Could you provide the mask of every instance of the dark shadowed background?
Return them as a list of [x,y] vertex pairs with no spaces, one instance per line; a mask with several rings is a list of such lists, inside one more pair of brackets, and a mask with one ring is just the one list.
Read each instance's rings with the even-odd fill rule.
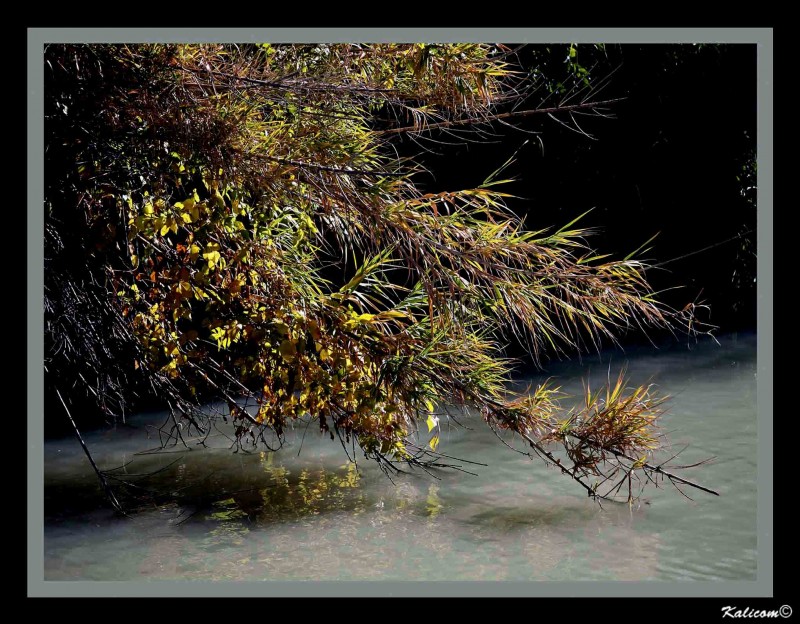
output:
[[[519,54],[522,66],[539,74],[541,86],[532,103],[554,90],[544,106],[554,106],[575,82],[596,84],[608,77],[607,84],[594,98],[598,100],[625,98],[606,109],[612,118],[576,114],[575,121],[591,138],[578,132],[567,116],[568,127],[540,114],[513,121],[518,129],[495,123],[490,143],[460,142],[447,132],[435,132],[421,161],[433,173],[424,180],[430,191],[470,187],[479,184],[518,150],[516,158],[501,177],[515,177],[505,190],[519,197],[508,202],[516,212],[527,215],[527,226],[533,229],[563,225],[591,209],[576,225],[598,230],[588,242],[599,251],[623,258],[657,235],[642,258],[661,266],[647,274],[656,290],[681,287],[664,293],[662,298],[679,309],[692,302],[709,304],[711,312],[702,316],[722,332],[756,329],[756,45],[570,45],[528,46]],[[632,332],[622,339],[624,343],[642,342],[643,335]],[[407,138],[402,144],[412,153],[420,145]]]

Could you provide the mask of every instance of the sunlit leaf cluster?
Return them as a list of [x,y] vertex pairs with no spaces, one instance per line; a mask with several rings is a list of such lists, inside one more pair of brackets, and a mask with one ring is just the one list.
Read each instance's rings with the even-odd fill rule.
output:
[[[506,207],[501,169],[476,188],[425,194],[417,184],[418,165],[395,154],[387,127],[423,134],[430,123],[491,118],[496,108],[514,101],[519,84],[505,47],[473,44],[190,45],[51,46],[46,53],[50,138],[63,158],[47,163],[56,182],[45,197],[48,221],[57,232],[60,224],[80,221],[84,250],[102,270],[104,301],[125,331],[126,356],[114,365],[143,379],[171,409],[175,440],[184,439],[184,421],[203,441],[218,421],[200,406],[221,398],[235,427],[232,442],[239,448],[272,443],[298,421],[311,419],[321,431],[389,467],[442,465],[439,432],[448,406],[478,411],[492,428],[518,433],[545,461],[556,463],[594,494],[609,474],[609,461],[629,479],[658,445],[656,424],[660,403],[647,388],[627,389],[622,378],[603,393],[587,391],[585,406],[564,413],[556,390],[547,385],[516,395],[507,390],[513,365],[502,353],[508,340],[526,344],[534,356],[599,344],[633,327],[669,326],[676,316],[652,296],[640,261],[599,256],[585,242],[589,233],[572,225],[548,231],[528,231],[522,219]],[[548,447],[561,448],[566,468]]]

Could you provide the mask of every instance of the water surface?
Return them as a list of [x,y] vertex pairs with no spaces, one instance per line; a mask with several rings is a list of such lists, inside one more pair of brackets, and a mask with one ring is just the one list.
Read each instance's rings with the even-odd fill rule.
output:
[[[348,464],[342,447],[310,429],[293,431],[282,451],[233,454],[227,447],[137,456],[137,452],[157,446],[157,436],[149,425],[161,423],[163,414],[139,415],[125,428],[87,433],[85,438],[102,469],[124,465],[128,480],[168,495],[120,519],[105,507],[94,475],[74,438],[45,442],[45,580],[496,580],[517,581],[540,580],[754,580],[756,576],[756,459],[757,453],[756,336],[739,334],[697,344],[609,352],[577,362],[549,364],[547,374],[556,376],[563,389],[578,395],[587,372],[594,387],[626,365],[632,383],[652,381],[673,398],[662,421],[676,451],[689,443],[678,462],[688,464],[714,455],[714,463],[681,473],[721,492],[720,498],[689,490],[690,502],[672,487],[648,488],[635,506],[591,502],[566,476],[506,448],[478,418],[460,418],[470,431],[442,421],[440,452],[488,464],[484,466],[461,464],[476,475],[455,471],[393,477],[393,483],[370,461]],[[164,469],[152,477],[130,477],[160,468]],[[228,447],[221,436],[216,445]]]

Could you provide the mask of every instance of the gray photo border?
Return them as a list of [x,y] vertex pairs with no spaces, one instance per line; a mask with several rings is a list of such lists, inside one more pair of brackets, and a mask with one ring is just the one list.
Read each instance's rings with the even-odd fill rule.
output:
[[[774,584],[773,479],[773,374],[772,369],[773,347],[773,247],[773,32],[771,28],[272,28],[194,28],[29,28],[27,35],[28,116],[27,191],[28,268],[27,391],[28,548],[27,589],[29,597],[129,597],[392,596],[670,597],[772,597]],[[757,579],[753,581],[688,582],[368,582],[239,582],[171,581],[131,582],[44,581],[43,558],[43,306],[43,144],[43,45],[49,43],[213,42],[268,42],[280,43],[325,42],[500,41],[527,43],[579,42],[648,43],[745,43],[758,45],[758,157],[757,380],[758,408]]]

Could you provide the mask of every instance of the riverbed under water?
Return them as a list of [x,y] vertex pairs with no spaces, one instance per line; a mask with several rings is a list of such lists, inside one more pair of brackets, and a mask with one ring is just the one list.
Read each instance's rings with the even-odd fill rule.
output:
[[[84,437],[101,469],[125,466],[128,481],[174,495],[133,511],[128,519],[115,516],[106,506],[90,466],[74,438],[45,441],[44,580],[444,580],[523,581],[634,580],[755,580],[757,572],[756,527],[757,427],[755,334],[738,334],[688,345],[610,351],[581,361],[548,365],[546,374],[529,377],[535,383],[554,375],[564,390],[579,396],[587,372],[594,388],[625,365],[632,383],[652,382],[672,397],[662,423],[676,451],[689,444],[676,463],[687,464],[713,456],[715,462],[680,473],[719,491],[720,498],[690,489],[691,502],[668,484],[659,489],[648,487],[635,505],[592,502],[578,485],[540,462],[509,450],[477,417],[458,418],[470,431],[443,420],[439,452],[487,465],[460,464],[475,475],[454,471],[387,477],[373,462],[349,464],[341,446],[311,429],[292,432],[280,452],[233,453],[221,436],[217,448],[144,455],[135,453],[157,446],[158,438],[147,425],[163,422],[163,414],[138,415],[127,427],[87,433]],[[150,477],[134,477],[160,468],[164,470]]]

